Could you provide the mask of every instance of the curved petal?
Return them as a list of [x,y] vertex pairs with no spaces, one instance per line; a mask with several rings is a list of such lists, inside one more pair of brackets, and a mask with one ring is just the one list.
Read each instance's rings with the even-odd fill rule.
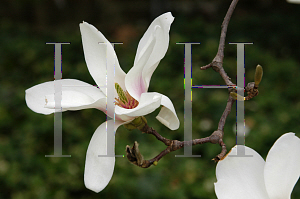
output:
[[157,93],[143,93],[141,96],[139,103],[139,104],[136,108],[132,109],[127,109],[117,106],[115,107],[115,111],[116,115],[122,119],[122,120],[127,121],[134,118],[135,117],[147,115],[155,110],[160,106],[161,102],[161,94]]
[[125,78],[125,84],[126,88],[130,95],[139,101],[140,97],[142,93],[147,92],[149,85],[151,77],[156,68],[160,61],[165,55],[168,48],[169,42],[169,32],[171,24],[175,18],[168,12],[156,18],[151,24],[143,36],[139,43],[134,63],[134,65],[128,73]]
[[179,128],[179,124],[180,124],[178,117],[177,117],[175,109],[172,102],[167,96],[160,94],[162,98],[161,101],[162,108],[161,109],[159,113],[156,117],[160,122],[172,130],[175,130]]
[[39,84],[30,88],[25,91],[25,99],[28,107],[35,112],[47,115],[55,112],[54,106],[55,107],[54,99],[55,87],[54,89],[55,84],[61,85],[62,95],[62,103],[61,103],[63,111],[70,110],[78,110],[88,108],[98,108],[102,110],[106,109],[106,102],[105,95],[96,87],[84,82],[78,80],[72,79],[64,79],[62,80],[52,81]]
[[[92,137],[87,150],[85,166],[84,177],[84,182],[86,187],[91,190],[95,192],[99,192],[103,190],[107,185],[112,177],[115,163],[115,157],[100,157],[97,155],[107,155],[107,134],[106,129],[107,123],[114,123],[114,130],[116,131],[117,128],[125,122],[117,121],[110,120],[110,121],[102,123],[96,130]],[[108,133],[114,133],[113,131]]]
[[[101,98],[96,100],[85,94],[81,92],[73,91],[62,91],[62,93],[61,108],[62,112],[69,110],[76,111],[74,110],[79,110],[91,108],[96,108],[104,112],[106,112],[106,97],[104,96]],[[55,109],[55,103],[54,94],[50,94],[52,95],[45,95],[46,103],[44,107],[50,109]],[[109,114],[110,118],[114,114]]]
[[[264,167],[265,163],[263,159],[257,152],[250,148],[240,145],[239,145],[232,148],[228,156],[223,160],[219,161],[216,168],[216,173],[217,181],[215,184],[215,191],[218,199],[233,199],[237,198],[250,199],[269,199],[265,188],[263,175],[264,171]],[[242,150],[244,149],[239,147],[245,147],[245,155],[253,155],[253,157],[238,157],[234,156],[230,157],[229,155],[236,155],[238,150]]]
[[[106,84],[112,83],[114,87],[116,81],[122,88],[125,88],[125,73],[120,67],[116,54],[112,46],[109,42],[100,31],[99,31],[93,26],[85,22],[80,24],[80,28],[82,39],[84,54],[88,69],[91,75],[95,81],[102,91],[104,93],[106,93],[106,87],[105,89]],[[115,67],[115,81],[111,78],[108,79],[108,82],[106,82],[107,68],[109,67]]]
[[295,185],[299,178],[300,174],[300,139],[293,133],[286,133],[279,138],[274,144],[270,150],[266,159],[265,170],[264,174],[265,178],[265,182],[267,191],[271,199],[282,198],[290,198],[291,193]]

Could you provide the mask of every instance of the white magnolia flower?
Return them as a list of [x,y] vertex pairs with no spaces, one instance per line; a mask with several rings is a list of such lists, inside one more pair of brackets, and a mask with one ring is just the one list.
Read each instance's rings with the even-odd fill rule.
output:
[[[279,138],[274,144],[267,155],[266,162],[263,159],[257,152],[250,148],[240,145],[233,147],[228,156],[217,164],[216,172],[217,180],[215,184],[215,191],[218,199],[289,199],[292,191],[300,175],[300,139],[293,133],[286,133]],[[244,147],[246,155],[253,155],[253,157],[230,157],[230,155],[236,155],[238,150],[244,149],[239,147]]]
[[[106,85],[106,63],[110,67],[115,67],[115,78],[113,84],[117,86],[119,90],[119,94],[115,91],[116,104],[115,109],[115,119],[114,126],[115,130],[121,125],[129,122],[137,117],[149,114],[162,105],[162,107],[157,117],[159,121],[172,130],[179,128],[179,122],[173,105],[170,99],[164,95],[154,92],[148,92],[149,83],[152,75],[159,63],[166,53],[169,43],[169,32],[171,24],[174,19],[170,12],[160,16],[153,21],[143,36],[139,43],[133,67],[126,75],[121,68],[114,50],[112,46],[106,38],[93,26],[85,22],[80,24],[84,53],[88,69],[91,75],[100,89],[96,87],[81,81],[73,79],[67,79],[59,80],[62,85],[62,99],[61,103],[62,111],[95,108],[100,110],[106,113],[106,89],[102,87]],[[87,151],[84,177],[84,181],[87,188],[97,192],[103,190],[109,182],[113,173],[115,161],[115,157],[98,157],[98,155],[106,155],[107,146],[106,139],[106,122],[103,122],[96,130],[91,140]],[[55,113],[54,88],[54,80],[34,86],[26,91],[26,102],[29,108],[38,113],[47,114]],[[108,113],[110,117],[114,118],[114,113]],[[99,42],[104,43],[109,45],[99,45]]]

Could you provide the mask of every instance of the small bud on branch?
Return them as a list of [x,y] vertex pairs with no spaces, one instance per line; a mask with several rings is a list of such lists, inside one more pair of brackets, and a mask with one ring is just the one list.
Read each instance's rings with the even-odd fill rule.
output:
[[263,70],[262,66],[258,65],[257,65],[255,73],[255,79],[254,77],[255,81],[255,88],[257,88],[258,87],[260,82],[261,82],[263,74]]

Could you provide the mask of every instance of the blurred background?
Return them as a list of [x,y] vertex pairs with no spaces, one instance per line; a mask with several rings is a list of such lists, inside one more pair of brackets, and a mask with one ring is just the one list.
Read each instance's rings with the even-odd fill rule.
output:
[[[79,25],[83,20],[94,25],[112,42],[123,42],[123,45],[116,45],[115,49],[121,66],[126,73],[131,69],[139,40],[153,19],[165,12],[171,11],[175,19],[171,27],[169,48],[165,57],[160,63],[152,77],[149,90],[165,94],[172,100],[181,123],[180,128],[175,131],[171,131],[155,119],[158,110],[146,117],[150,125],[166,138],[183,140],[184,108],[184,45],[176,45],[177,42],[201,42],[201,45],[193,45],[193,85],[224,84],[220,76],[212,70],[202,71],[198,68],[211,62],[217,52],[221,23],[232,0],[167,0],[163,1],[157,0],[113,0],[109,1],[99,0],[82,1],[78,0],[50,0],[44,1],[0,0],[0,65],[1,69],[0,108],[0,198],[24,199],[35,198],[111,198],[121,199],[133,198],[212,199],[216,198],[214,191],[215,171],[216,164],[212,160],[221,150],[218,145],[207,144],[193,147],[193,154],[201,154],[202,158],[175,158],[176,154],[184,154],[182,149],[165,156],[156,167],[144,169],[131,165],[126,158],[117,158],[114,174],[108,186],[101,192],[97,194],[85,188],[83,178],[86,149],[95,130],[105,119],[105,115],[100,111],[92,109],[63,113],[63,154],[73,156],[69,158],[44,158],[53,153],[53,115],[41,115],[30,110],[25,104],[25,90],[37,84],[53,80],[53,45],[46,45],[45,42],[71,42],[71,45],[63,45],[63,55],[62,72],[63,78],[79,79],[94,85],[85,63],[82,47]],[[277,138],[287,132],[294,132],[300,138],[300,88],[300,42],[299,38],[300,32],[300,5],[287,3],[283,0],[244,0],[239,2],[230,22],[226,42],[224,67],[234,83],[236,79],[236,45],[229,45],[228,42],[253,42],[254,44],[245,46],[246,83],[253,81],[255,68],[258,63],[264,67],[264,76],[259,89],[260,95],[245,103],[246,145],[254,149],[264,158]],[[226,104],[228,94],[226,89],[193,89],[193,138],[207,137],[216,129]],[[116,135],[116,154],[125,154],[125,145],[132,145],[137,140],[140,144],[140,149],[146,159],[151,159],[166,147],[152,136],[120,127]],[[225,142],[229,151],[235,144],[235,109],[233,109],[225,126]],[[300,185],[298,181],[292,194],[292,199],[300,198]]]

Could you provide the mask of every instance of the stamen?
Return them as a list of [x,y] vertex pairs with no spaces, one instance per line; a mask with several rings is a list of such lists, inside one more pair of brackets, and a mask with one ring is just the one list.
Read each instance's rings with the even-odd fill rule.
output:
[[115,98],[116,102],[115,104],[121,107],[128,109],[132,109],[138,106],[139,102],[131,96],[128,92],[129,91],[123,91],[123,90],[118,83],[115,83],[115,88],[118,94],[118,97],[120,98]]

